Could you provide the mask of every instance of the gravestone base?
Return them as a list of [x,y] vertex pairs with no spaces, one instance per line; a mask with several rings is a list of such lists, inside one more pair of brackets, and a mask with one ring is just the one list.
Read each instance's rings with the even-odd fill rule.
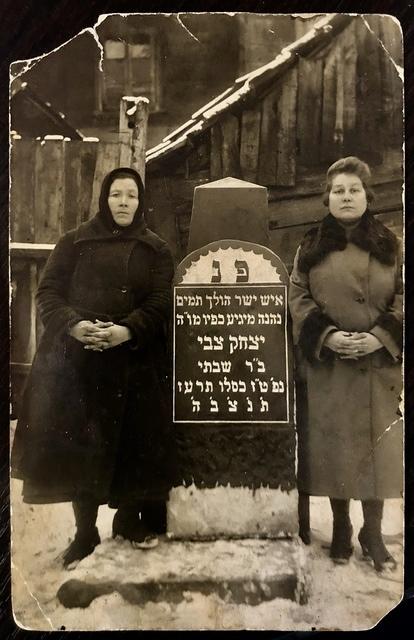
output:
[[210,489],[199,489],[194,485],[187,487],[176,487],[170,491],[168,506],[168,533],[172,538],[187,539],[208,539],[215,538],[256,537],[277,538],[296,535],[298,531],[297,502],[297,490],[288,492],[264,487],[253,490],[247,487],[220,486]]
[[[61,604],[68,608],[88,607],[95,598],[118,592],[126,602],[142,607],[149,603],[163,602],[167,606],[191,601],[198,594],[220,598],[225,606],[234,604],[255,606],[274,600],[277,609],[277,599],[288,599],[304,605],[308,599],[309,585],[304,568],[304,555],[302,546],[298,541],[245,539],[236,541],[220,540],[212,542],[189,542],[162,540],[155,549],[145,551],[133,549],[129,543],[116,540],[107,540],[97,547],[92,555],[86,558],[71,572],[70,577],[59,588],[57,596]],[[216,622],[220,629],[220,619]]]

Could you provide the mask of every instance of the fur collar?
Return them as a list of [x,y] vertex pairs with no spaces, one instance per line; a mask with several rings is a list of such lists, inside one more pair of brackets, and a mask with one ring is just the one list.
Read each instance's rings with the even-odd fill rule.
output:
[[396,236],[367,210],[363,215],[358,226],[353,229],[348,240],[344,229],[330,213],[323,219],[319,228],[313,228],[306,234],[301,246],[298,266],[300,271],[307,273],[333,251],[343,251],[349,242],[368,252],[384,265],[392,265],[395,260],[398,242]]

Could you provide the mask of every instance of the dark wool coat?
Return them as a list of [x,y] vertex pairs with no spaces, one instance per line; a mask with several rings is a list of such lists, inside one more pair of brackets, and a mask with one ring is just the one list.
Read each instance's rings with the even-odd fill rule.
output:
[[[307,390],[307,403],[298,407],[298,490],[314,495],[323,495],[337,498],[380,499],[401,496],[403,471],[402,422],[398,408],[402,381],[400,363],[402,335],[402,287],[399,254],[395,236],[367,212],[348,238],[344,229],[329,215],[318,230],[311,230],[297,252],[291,277],[289,303],[302,378],[299,382],[300,391]],[[321,344],[332,330],[371,332],[385,345],[379,350],[356,360],[342,359]]]
[[[24,480],[23,496],[26,502],[41,503],[73,500],[88,496],[115,507],[121,502],[166,498],[171,481],[172,441],[170,437],[168,397],[166,393],[165,324],[169,316],[173,266],[170,252],[165,242],[148,230],[142,218],[126,229],[105,223],[105,217],[99,214],[95,218],[63,236],[57,244],[46,266],[37,295],[39,312],[45,327],[31,370],[17,427],[12,455],[12,474]],[[84,349],[84,345],[69,335],[69,328],[82,319],[108,320],[130,327],[134,339],[99,353]]]

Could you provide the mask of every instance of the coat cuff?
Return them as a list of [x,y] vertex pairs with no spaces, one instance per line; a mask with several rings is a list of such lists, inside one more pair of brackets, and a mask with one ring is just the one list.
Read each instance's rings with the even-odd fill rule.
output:
[[313,310],[306,318],[301,329],[299,339],[299,345],[307,360],[312,363],[323,358],[321,355],[323,344],[327,335],[331,332],[337,330],[337,328],[329,316],[318,310]]
[[[401,326],[397,332],[397,327],[390,331],[380,324],[378,322],[369,332],[376,337],[382,344],[390,354],[395,361],[399,360],[401,356],[402,346],[402,335]],[[394,324],[396,325],[400,324],[391,315],[392,321],[390,325]]]

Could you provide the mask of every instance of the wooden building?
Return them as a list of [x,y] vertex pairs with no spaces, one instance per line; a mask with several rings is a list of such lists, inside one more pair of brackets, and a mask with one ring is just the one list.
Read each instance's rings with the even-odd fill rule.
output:
[[[125,95],[146,96],[150,101],[148,145],[153,146],[205,103],[225,89],[238,76],[260,66],[276,55],[306,27],[308,21],[281,15],[244,13],[233,15],[214,13],[192,13],[172,14],[150,13],[149,14],[109,15],[96,26],[95,34],[90,30],[85,30],[59,48],[40,59],[21,76],[38,96],[49,102],[87,136],[97,137],[103,141],[116,141],[118,135],[120,98]],[[24,64],[14,63],[11,73],[23,70]],[[99,38],[99,47],[95,35]]]
[[356,155],[370,164],[377,198],[372,208],[373,212],[402,235],[402,160],[403,102],[401,70],[402,58],[402,40],[398,23],[390,16],[353,16],[338,14],[319,19],[311,29],[287,47],[269,63],[242,76],[217,97],[195,112],[190,119],[147,152],[147,186],[150,225],[169,242],[178,262],[186,253],[194,187],[229,175],[268,187],[271,247],[289,266],[292,262],[295,250],[308,227],[321,219],[327,213],[322,201],[325,173],[328,166],[341,156]]
[[[191,117],[147,152],[146,174],[148,225],[167,240],[178,263],[186,253],[194,187],[228,175],[267,186],[269,198],[271,248],[290,266],[295,250],[307,228],[326,214],[322,201],[325,173],[329,164],[340,156],[354,154],[369,162],[372,168],[377,197],[372,211],[401,235],[402,231],[402,134],[403,130],[401,65],[402,61],[401,31],[393,18],[385,16],[364,17],[333,14],[320,19],[308,30],[302,21],[295,31],[304,33],[263,66],[252,69],[247,60],[264,58],[264,48],[255,51],[250,22],[242,16],[238,24],[243,26],[244,75],[224,86],[205,106],[189,111]],[[34,296],[44,263],[59,236],[96,213],[99,191],[103,176],[120,162],[119,133],[114,141],[85,138],[80,140],[55,139],[35,140],[24,138],[13,141],[11,153],[11,185],[12,349],[12,389],[17,401],[21,387],[30,366],[42,328],[36,312]],[[191,92],[190,84],[182,94],[177,90],[174,101],[183,103]],[[67,103],[65,111],[73,124],[79,125],[75,112]],[[230,24],[224,21],[221,38]],[[187,110],[195,103],[190,102],[182,107]]]

